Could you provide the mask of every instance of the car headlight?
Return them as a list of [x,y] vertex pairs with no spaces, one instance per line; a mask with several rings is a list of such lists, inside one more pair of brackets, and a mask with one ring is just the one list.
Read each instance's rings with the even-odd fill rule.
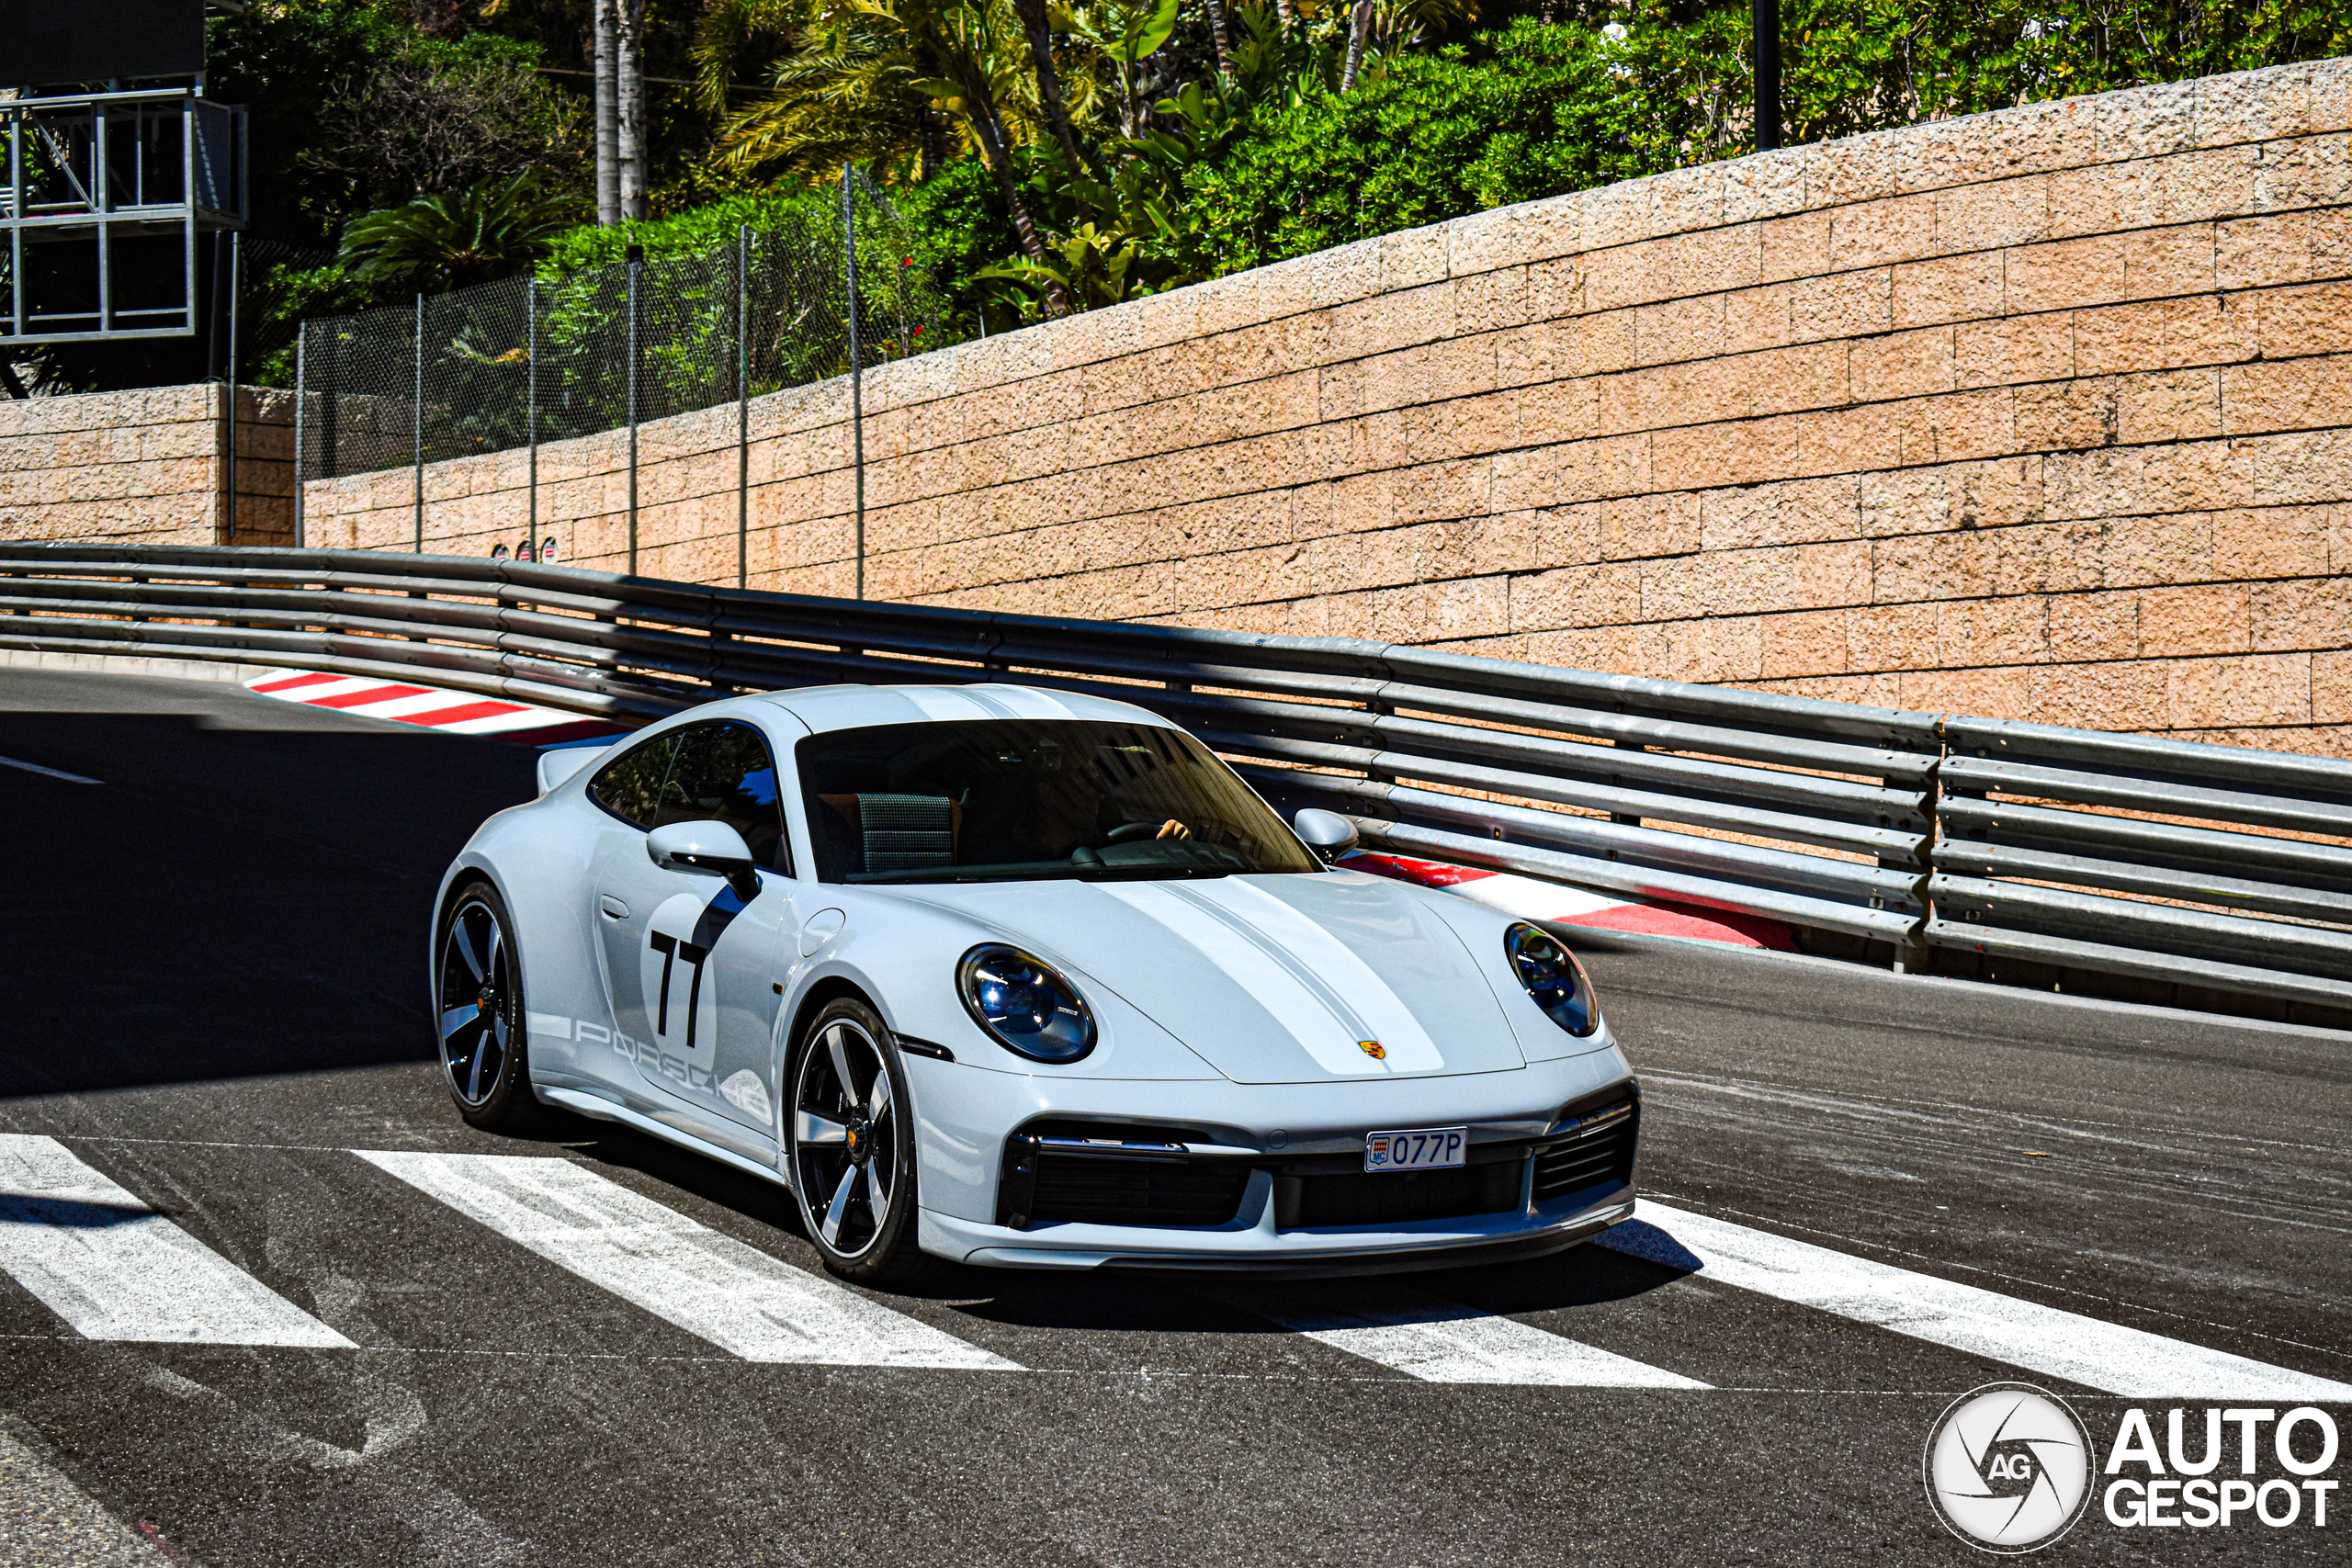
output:
[[1590,980],[1577,958],[1554,938],[1532,924],[1513,924],[1505,934],[1506,950],[1515,973],[1532,998],[1556,1023],[1573,1036],[1589,1036],[1600,1026],[1600,1013]]
[[1094,1046],[1097,1032],[1091,1014],[1075,987],[1047,964],[1027,953],[1007,945],[987,944],[971,949],[959,962],[959,993],[973,1020],[1005,1047],[1023,1056],[1045,1063],[1069,1063],[1085,1057]]

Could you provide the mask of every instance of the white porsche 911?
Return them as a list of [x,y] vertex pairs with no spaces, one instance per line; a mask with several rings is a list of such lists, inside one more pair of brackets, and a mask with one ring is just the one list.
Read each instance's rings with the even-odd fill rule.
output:
[[1458,897],[1325,863],[1354,845],[1346,818],[1306,810],[1295,832],[1224,762],[1168,720],[1120,703],[1006,685],[812,688],[700,705],[602,750],[544,753],[540,798],[490,818],[455,861],[440,887],[431,955],[440,1060],[463,1117],[485,1128],[511,1124],[537,1100],[629,1125],[790,1187],[824,1261],[845,1278],[887,1282],[933,1255],[978,1265],[1083,1269],[1109,1265],[1334,1271],[1480,1260],[1565,1247],[1631,1215],[1639,1092],[1577,959],[1543,931]]

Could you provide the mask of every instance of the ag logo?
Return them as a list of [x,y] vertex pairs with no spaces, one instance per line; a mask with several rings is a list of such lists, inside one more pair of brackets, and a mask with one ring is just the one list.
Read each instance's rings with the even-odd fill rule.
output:
[[2088,1501],[2091,1452],[2087,1431],[2067,1405],[2044,1391],[2020,1383],[1996,1383],[1975,1389],[1949,1406],[1931,1428],[1922,1462],[1928,1499],[1943,1523],[1963,1540],[1988,1551],[2007,1554],[2029,1552],[2058,1540],[2079,1519]]

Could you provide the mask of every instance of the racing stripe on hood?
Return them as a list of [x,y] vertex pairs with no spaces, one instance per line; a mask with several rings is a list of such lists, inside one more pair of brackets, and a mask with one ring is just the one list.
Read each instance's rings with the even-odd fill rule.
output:
[[[1106,882],[1097,886],[1199,952],[1251,996],[1325,1071],[1337,1076],[1377,1076],[1442,1070],[1445,1063],[1438,1048],[1410,1010],[1357,953],[1285,903],[1237,878],[1222,878],[1200,885]],[[1361,1041],[1379,1041],[1386,1055],[1377,1060],[1362,1050]]]
[[893,693],[916,707],[926,718],[933,720],[967,720],[1002,717],[1002,714],[964,692],[916,686],[898,688]]
[[917,707],[928,719],[938,720],[1018,718],[1068,719],[1076,716],[1069,706],[1049,693],[1009,686],[988,685],[955,690],[918,687],[896,688],[896,693]]

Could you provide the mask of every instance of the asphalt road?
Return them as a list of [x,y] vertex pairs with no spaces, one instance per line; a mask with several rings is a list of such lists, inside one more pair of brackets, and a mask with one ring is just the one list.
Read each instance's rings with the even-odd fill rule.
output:
[[[531,793],[529,750],[274,703],[209,682],[0,671],[0,756],[100,781],[88,784],[2,765],[0,1133],[47,1134],[358,1349],[143,1344],[84,1338],[18,1283],[0,1277],[0,1559],[25,1562],[695,1564],[734,1562],[1274,1564],[1977,1561],[1931,1517],[1918,1474],[1928,1424],[1962,1390],[2019,1374],[2015,1367],[1598,1247],[1525,1265],[1416,1277],[1414,1287],[1715,1385],[1705,1391],[1430,1383],[1291,1331],[1181,1280],[959,1274],[925,1296],[876,1299],[1029,1369],[1025,1373],[752,1364],[536,1257],[352,1156],[350,1149],[518,1153],[566,1158],[792,1266],[816,1268],[780,1191],[610,1127],[563,1121],[529,1144],[473,1134],[452,1112],[427,1055],[424,925],[438,873],[481,817]],[[1645,1079],[1645,1194],[1762,1231],[2309,1373],[2352,1382],[2352,1037],[2052,998],[1692,944],[1597,936],[1584,945],[1605,1005]],[[2092,1513],[2052,1561],[2346,1561],[2344,1529],[2119,1530]],[[2038,1376],[2105,1433],[2131,1401]]]

